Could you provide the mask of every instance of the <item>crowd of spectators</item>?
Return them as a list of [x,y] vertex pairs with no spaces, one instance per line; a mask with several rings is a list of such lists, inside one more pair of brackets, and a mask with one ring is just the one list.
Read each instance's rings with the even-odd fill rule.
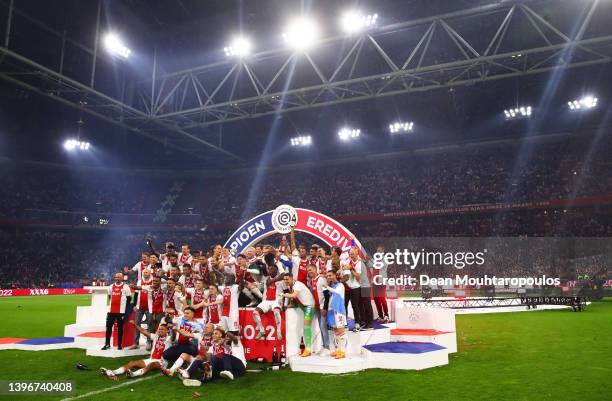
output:
[[[612,237],[612,212],[603,205],[578,208],[545,208],[479,213],[454,213],[364,222],[349,216],[511,202],[537,202],[561,199],[612,195],[612,163],[609,158],[612,142],[608,138],[594,146],[591,142],[574,138],[554,141],[492,144],[405,154],[386,158],[369,158],[324,164],[280,167],[249,172],[226,171],[218,174],[209,171],[204,179],[193,173],[177,175],[95,170],[82,171],[63,168],[4,163],[0,173],[0,240],[4,245],[0,258],[0,287],[39,287],[88,284],[96,276],[109,274],[136,261],[146,238],[150,237],[160,245],[167,240],[190,244],[193,249],[206,249],[217,242],[223,244],[240,221],[284,203],[312,209],[337,217],[359,238],[422,237]],[[112,225],[85,230],[72,221],[72,229],[47,224],[36,228],[26,224],[31,210],[46,211],[51,214],[68,212],[148,215],[153,221],[160,208],[167,213],[193,213],[198,219],[176,231],[121,227],[121,231]],[[519,274],[526,268],[533,272],[538,264],[520,265],[508,263],[506,273]],[[597,269],[600,262],[585,265],[571,271]],[[167,197],[178,181],[183,189],[172,195],[172,203]],[[162,225],[177,223],[171,219],[156,223]],[[537,270],[548,271],[556,266],[548,265]]]
[[[570,139],[553,142],[491,144],[399,155],[394,157],[351,160],[339,163],[256,170],[244,172],[221,171],[201,179],[196,173],[186,174],[177,172],[172,179],[158,177],[154,174],[132,174],[116,172],[83,172],[64,169],[26,168],[3,168],[0,174],[0,216],[15,217],[25,216],[27,210],[67,211],[151,214],[151,220],[158,209],[165,209],[172,213],[197,213],[202,224],[236,222],[260,212],[273,209],[281,203],[312,209],[335,216],[431,209],[469,205],[511,202],[540,201],[612,194],[612,164],[608,156],[612,148],[612,140],[602,141],[595,146],[587,140]],[[163,203],[174,180],[181,182],[183,187],[170,204]]]

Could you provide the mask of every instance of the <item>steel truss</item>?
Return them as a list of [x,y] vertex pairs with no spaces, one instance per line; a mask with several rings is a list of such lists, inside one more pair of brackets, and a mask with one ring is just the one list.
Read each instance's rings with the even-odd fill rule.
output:
[[[238,158],[230,152],[206,140],[206,128],[216,124],[255,118],[273,114],[463,85],[547,72],[560,68],[572,68],[612,62],[612,24],[600,22],[605,1],[597,0],[579,2],[580,9],[572,18],[573,26],[554,26],[542,13],[554,5],[548,0],[517,0],[500,2],[450,13],[384,26],[357,36],[339,36],[320,41],[314,49],[299,54],[282,49],[261,52],[242,60],[227,60],[171,73],[156,73],[157,66],[154,61],[152,79],[134,83],[128,96],[110,96],[94,87],[94,67],[89,83],[68,77],[60,70],[39,64],[11,49],[7,40],[0,50],[2,65],[0,78],[82,110],[134,132],[182,150],[192,151],[198,156],[204,156],[200,149],[211,150],[225,158]],[[554,9],[577,7],[575,0],[556,0]],[[95,59],[98,51],[84,47]],[[9,13],[7,39],[11,30]]]
[[579,296],[524,296],[520,297],[507,297],[503,298],[489,297],[468,298],[458,299],[403,299],[402,302],[406,305],[417,307],[434,307],[456,309],[489,308],[524,306],[528,309],[537,308],[537,305],[554,305],[571,306],[574,311],[582,311],[587,306],[587,298]]

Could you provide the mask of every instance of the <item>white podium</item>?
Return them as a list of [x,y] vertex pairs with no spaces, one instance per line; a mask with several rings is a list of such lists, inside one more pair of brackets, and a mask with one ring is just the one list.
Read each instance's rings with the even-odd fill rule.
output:
[[78,306],[77,309],[76,323],[65,326],[64,332],[64,336],[69,337],[76,337],[80,334],[105,330],[105,323],[107,307],[108,286],[88,286],[83,288],[91,291],[92,297],[92,301],[90,306]]

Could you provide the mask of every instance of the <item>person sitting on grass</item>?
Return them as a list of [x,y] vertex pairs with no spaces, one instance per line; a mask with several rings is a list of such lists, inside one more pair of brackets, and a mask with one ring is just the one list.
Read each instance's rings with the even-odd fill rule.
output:
[[[199,367],[207,366],[206,355],[213,343],[213,332],[215,325],[211,323],[206,324],[202,333],[193,333],[179,328],[177,331],[179,334],[189,338],[196,339],[198,342],[198,352],[195,357],[188,353],[182,353],[170,369],[168,369],[168,374],[173,375],[177,370],[183,379],[188,379]],[[184,362],[190,363],[187,369],[181,369]]]
[[[166,362],[163,358],[163,354],[166,349],[170,347],[171,343],[171,339],[168,333],[168,326],[164,324],[159,325],[156,333],[152,334],[138,325],[132,320],[129,322],[134,325],[137,330],[153,343],[151,353],[149,359],[133,360],[115,370],[107,369],[103,367],[100,368],[100,373],[114,380],[118,380],[117,375],[124,374],[128,377],[134,377],[141,376],[151,371],[161,369],[166,366]],[[133,372],[132,369],[138,369]]]
[[188,379],[183,380],[183,384],[187,386],[197,386],[205,382],[221,378],[232,380],[245,374],[246,368],[243,362],[238,358],[232,354],[232,344],[238,344],[238,338],[231,333],[224,331],[222,327],[217,326],[213,331],[212,344],[206,353],[206,360],[210,362],[210,372],[207,368],[203,359],[197,360],[193,362],[189,370],[194,373],[198,366],[205,365],[204,372],[200,380]]

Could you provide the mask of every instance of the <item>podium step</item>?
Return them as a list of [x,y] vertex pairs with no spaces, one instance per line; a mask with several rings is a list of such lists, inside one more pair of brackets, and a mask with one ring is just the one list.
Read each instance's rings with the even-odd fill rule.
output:
[[418,342],[395,342],[391,342],[367,345],[364,346],[364,354],[368,358],[369,368],[375,368],[410,370],[420,370],[448,364],[448,349],[438,344]]
[[393,342],[409,342],[432,343],[440,345],[446,348],[449,353],[457,353],[456,333],[454,332],[441,331],[430,329],[392,329],[390,332],[390,340]]
[[347,357],[342,359],[335,359],[329,356],[312,355],[312,356],[303,358],[299,356],[295,356],[289,357],[289,364],[293,372],[294,371],[312,373],[337,374],[355,372],[367,369],[369,367],[367,359],[363,356],[357,355],[347,355]]

